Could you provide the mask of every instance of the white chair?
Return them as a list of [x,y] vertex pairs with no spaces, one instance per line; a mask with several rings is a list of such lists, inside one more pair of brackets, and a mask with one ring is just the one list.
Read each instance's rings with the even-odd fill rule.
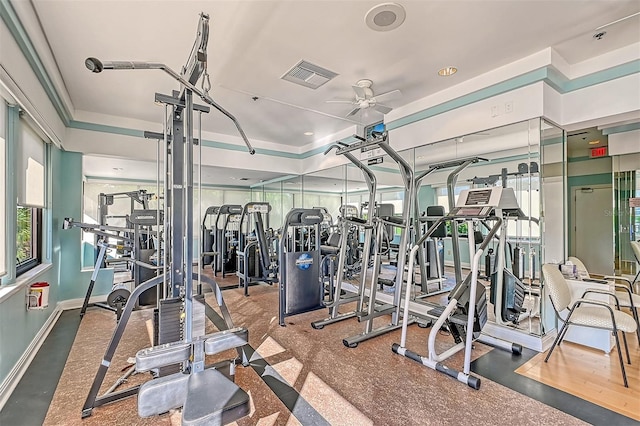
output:
[[[580,298],[571,305],[571,296],[568,284],[557,265],[545,264],[542,268],[545,289],[548,293],[557,318],[564,322],[545,359],[546,363],[556,346],[560,344],[565,336],[568,329],[571,325],[609,330],[613,333],[615,340],[625,387],[628,387],[626,373],[619,340],[618,331],[622,331],[627,358],[627,363],[631,364],[625,333],[632,333],[636,331],[636,324],[633,317],[618,310],[607,302],[598,300]],[[564,320],[560,315],[566,309],[570,310]],[[617,302],[617,298],[613,292],[603,292],[612,296]],[[588,290],[585,294],[593,291]]]
[[[631,309],[630,310],[636,323],[636,332],[640,343],[640,324],[638,308],[640,307],[640,295],[634,293],[632,282],[625,277],[615,276],[604,276],[604,280],[614,280],[615,294],[617,297],[621,308]],[[576,267],[579,276],[583,278],[592,279],[584,264],[581,260],[575,257],[569,257],[568,260],[572,262]],[[615,280],[621,280],[627,283],[625,284],[621,284],[615,283]]]

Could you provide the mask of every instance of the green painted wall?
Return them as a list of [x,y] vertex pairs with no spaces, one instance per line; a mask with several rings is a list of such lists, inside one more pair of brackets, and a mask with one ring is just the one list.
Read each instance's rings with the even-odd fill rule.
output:
[[[4,301],[0,306],[0,362],[0,382],[4,381],[46,321],[53,312],[60,297],[58,273],[59,269],[56,260],[56,255],[60,252],[59,237],[59,230],[54,226],[51,232],[53,267],[37,277],[36,282],[45,281],[50,284],[49,307],[42,310],[33,310],[27,311],[26,304],[27,287],[25,287]],[[56,177],[62,167],[61,162],[61,151],[52,147],[50,156],[51,178],[55,184]],[[62,189],[54,184],[51,196],[50,211],[52,222],[56,224],[56,218],[60,204],[57,198]],[[13,167],[17,162],[8,160],[7,164],[8,168]]]
[[[81,218],[82,182],[82,154],[61,151],[51,145],[50,150],[50,182],[49,209],[45,214],[45,224],[50,223],[51,259],[52,267],[36,278],[34,282],[46,281],[50,284],[49,305],[47,309],[26,311],[26,298],[28,287],[25,287],[1,303],[0,308],[0,384],[4,381],[55,309],[58,302],[70,299],[83,298],[92,272],[81,272],[80,268],[81,256],[80,229],[62,230],[62,224],[65,217]],[[101,271],[93,295],[105,294],[109,292],[113,278],[112,270]],[[7,165],[10,170],[17,163],[8,158]]]
[[436,190],[429,185],[424,185],[419,188],[418,194],[418,205],[421,212],[425,211],[426,207],[436,205],[437,197]]
[[[59,201],[58,216],[53,225],[54,229],[59,229],[59,239],[60,249],[56,261],[60,266],[60,300],[78,299],[84,297],[93,271],[81,271],[83,251],[81,241],[81,230],[77,228],[62,230],[62,224],[65,217],[69,217],[79,221],[82,216],[82,157],[81,153],[62,152],[62,162],[63,166],[55,179],[56,186],[62,189],[55,199]],[[105,295],[110,291],[113,280],[113,273],[112,269],[100,270],[92,295]]]

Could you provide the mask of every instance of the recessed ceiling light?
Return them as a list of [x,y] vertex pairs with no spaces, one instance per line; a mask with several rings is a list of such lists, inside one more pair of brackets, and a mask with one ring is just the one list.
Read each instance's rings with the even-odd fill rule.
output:
[[306,136],[310,136],[314,135],[314,133],[310,131],[306,131],[308,132],[304,132],[305,137]]
[[456,73],[458,70],[457,68],[452,66],[448,66],[443,68],[438,71],[438,75],[443,77],[450,76]]
[[594,140],[596,141],[591,141],[587,144],[592,145],[596,145],[600,143],[600,141],[598,140]]
[[365,22],[368,27],[376,31],[389,31],[401,26],[406,17],[406,12],[401,5],[394,3],[382,3],[370,9],[365,16]]

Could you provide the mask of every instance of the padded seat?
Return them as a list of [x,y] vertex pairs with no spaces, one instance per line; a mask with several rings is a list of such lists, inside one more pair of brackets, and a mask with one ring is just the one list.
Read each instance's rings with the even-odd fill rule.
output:
[[[614,280],[615,292],[615,296],[617,297],[620,307],[630,309],[636,324],[636,332],[639,343],[640,341],[640,316],[638,310],[640,306],[640,295],[633,293],[633,283],[623,277],[611,276],[604,277],[609,280]],[[591,277],[584,264],[581,260],[575,257],[569,257],[568,260],[572,262],[575,266],[583,280],[589,281]],[[615,284],[615,280],[627,281],[628,285],[620,284]],[[606,280],[601,282],[607,282]]]
[[383,222],[385,222],[400,226],[404,226],[405,224],[404,219],[400,217],[390,216],[384,216],[380,218]]
[[211,426],[223,425],[236,421],[250,413],[250,399],[247,393],[217,370],[213,369],[207,369],[198,373],[194,373],[189,376],[187,395],[182,414],[182,424],[186,426],[206,425]]
[[[616,295],[618,298],[621,306],[630,307],[631,305],[629,294],[628,292],[620,291],[615,291]],[[636,307],[640,306],[640,295],[633,293],[632,292],[631,296],[633,303],[634,306]]]
[[[588,307],[584,306],[575,311],[571,317],[571,323],[574,325],[584,326],[607,329],[612,329],[613,325],[610,313],[608,310],[597,307]],[[632,333],[636,331],[636,325],[634,318],[623,312],[615,310],[613,311],[617,329],[620,331]]]
[[322,256],[331,255],[335,255],[339,253],[339,247],[330,246],[326,245],[322,245],[320,246],[321,254]]
[[354,216],[348,216],[344,218],[347,221],[360,224],[365,224],[368,222],[365,219]]

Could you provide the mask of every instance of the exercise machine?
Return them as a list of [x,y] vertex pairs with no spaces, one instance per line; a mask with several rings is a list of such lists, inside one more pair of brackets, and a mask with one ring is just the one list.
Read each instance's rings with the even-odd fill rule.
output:
[[[413,197],[416,201],[414,207],[414,242],[422,238],[423,231],[422,227],[432,221],[431,217],[438,218],[445,214],[440,208],[431,208],[425,217],[421,217],[418,194],[420,187],[425,178],[435,172],[453,168],[447,177],[447,188],[448,192],[449,212],[455,207],[455,187],[459,174],[472,164],[487,160],[480,157],[471,157],[430,164],[426,170],[415,174],[414,191]],[[420,272],[420,279],[421,291],[424,297],[444,292],[442,285],[443,279],[441,267],[436,265],[437,274],[432,281],[428,269],[431,264],[429,260],[433,258],[438,263],[440,259],[438,255],[433,256],[438,250],[437,242],[432,239],[443,239],[446,235],[446,230],[441,226],[430,238],[424,241],[424,247],[418,252],[418,264]],[[451,230],[452,236],[452,250],[454,259],[456,284],[460,282],[462,277],[457,227]],[[429,285],[434,282],[438,284],[436,290],[430,292]]]
[[215,273],[217,259],[216,259],[219,254],[214,246],[214,230],[213,226],[210,222],[212,217],[216,216],[220,207],[218,206],[209,206],[206,210],[202,222],[202,264],[203,268],[206,266],[212,266]]
[[240,234],[240,219],[243,209],[242,205],[228,205],[226,204],[219,207],[217,210],[212,233],[214,237],[214,252],[218,253],[214,261],[214,273],[215,277],[220,271],[224,279],[227,273],[232,273],[236,271],[237,265],[237,252]]
[[[251,154],[255,152],[236,119],[213,100],[208,94],[207,56],[206,52],[209,30],[209,16],[202,13],[199,20],[197,37],[187,61],[179,74],[162,63],[140,62],[103,62],[95,58],[88,58],[84,63],[93,73],[105,70],[160,69],[180,83],[180,90],[169,95],[156,94],[155,101],[165,105],[165,115],[162,134],[145,131],[145,136],[158,142],[158,153],[162,142],[164,146],[164,200],[163,241],[158,263],[162,266],[163,273],[141,284],[132,292],[103,357],[82,411],[83,418],[89,416],[95,407],[137,394],[138,414],[145,418],[182,407],[182,423],[190,425],[219,424],[231,422],[249,414],[249,396],[231,380],[235,371],[236,359],[225,363],[228,373],[224,375],[221,368],[209,368],[205,364],[205,356],[236,347],[238,351],[238,360],[248,366],[248,361],[241,347],[247,344],[248,330],[234,326],[217,283],[193,270],[194,250],[194,211],[193,207],[194,171],[194,112],[198,113],[200,130],[203,113],[209,113],[210,107],[193,103],[194,94],[232,120]],[[141,385],[97,396],[136,301],[143,292],[156,287],[163,298],[158,313],[158,345],[136,353],[136,370],[140,372],[154,371],[157,377]],[[200,295],[194,295],[194,280],[210,285],[222,315],[220,332],[204,335],[204,326],[199,325],[206,311]],[[204,82],[202,91],[195,86],[204,73]]]
[[[373,227],[369,235],[375,235],[373,257],[373,266],[368,288],[355,290],[362,301],[358,304],[363,308],[356,313],[357,320],[364,323],[363,331],[359,334],[343,339],[343,344],[348,347],[354,348],[361,342],[399,328],[402,326],[400,310],[401,291],[403,284],[403,272],[405,267],[408,242],[414,190],[414,176],[412,168],[403,157],[389,145],[388,132],[372,132],[370,138],[355,137],[358,141],[349,145],[340,141],[335,155],[344,155],[355,151],[379,148],[391,158],[397,165],[404,184],[404,192],[402,217],[384,216],[373,218],[370,226],[365,229]],[[397,260],[397,272],[394,280],[387,282],[379,280],[384,234],[384,228],[388,226],[396,227],[401,229]],[[379,303],[376,296],[377,290],[380,285],[386,285],[393,293],[391,303]],[[369,254],[367,250],[370,245],[365,232],[365,241],[363,249],[363,267],[361,275],[366,275]],[[391,322],[374,330],[373,323],[375,318],[391,314]],[[368,206],[374,206],[373,199]],[[368,302],[365,307],[364,299]],[[404,318],[409,321],[413,319]]]
[[[115,312],[117,321],[120,320],[122,309],[129,298],[131,290],[126,283],[114,283],[110,292],[107,296],[105,302],[99,302],[89,303],[99,272],[104,266],[107,250],[111,249],[124,250],[125,244],[132,248],[135,239],[129,236],[133,234],[133,229],[118,227],[77,222],[70,218],[64,218],[62,229],[80,228],[85,232],[89,232],[95,234],[96,238],[96,247],[98,251],[90,281],[86,291],[83,303],[81,308],[80,317],[83,318],[88,308],[93,306],[108,310]],[[115,241],[115,244],[109,241]]]
[[[455,228],[458,222],[477,222],[481,220],[492,221],[493,225],[471,258],[471,272],[453,288],[449,296],[448,305],[421,312],[437,320],[432,326],[428,339],[428,356],[422,356],[406,347],[408,327],[408,321],[403,321],[401,341],[392,345],[392,352],[409,358],[437,371],[448,375],[476,390],[480,388],[481,382],[479,378],[470,374],[471,353],[474,340],[480,339],[482,330],[487,321],[487,304],[484,286],[478,282],[479,263],[485,249],[502,227],[503,220],[500,216],[500,206],[510,205],[511,200],[506,189],[496,187],[484,189],[465,190],[461,193],[456,207],[445,216],[436,221],[412,247],[409,257],[409,269],[412,270],[417,254],[426,240],[442,223],[451,222],[451,229]],[[441,353],[437,353],[435,341],[440,330],[443,326],[447,327],[454,339],[454,345]],[[411,290],[414,275],[410,273],[405,291],[403,311],[405,315],[416,314],[419,310],[415,308],[416,302],[411,302]],[[485,336],[484,341],[517,354],[521,353],[521,346]],[[446,366],[443,362],[460,351],[464,351],[464,362],[462,372]]]
[[[322,329],[324,326],[355,317],[360,312],[364,312],[366,277],[367,265],[370,253],[372,238],[374,214],[369,214],[366,219],[359,217],[359,211],[356,206],[344,205],[340,207],[341,215],[339,220],[340,226],[340,233],[337,251],[338,257],[338,263],[335,273],[335,285],[330,285],[331,299],[324,304],[329,310],[329,317],[310,323],[314,329]],[[349,268],[349,258],[353,259],[353,237],[355,233],[357,245],[360,233],[360,228],[364,228],[364,243],[360,260],[360,274],[358,291],[354,293],[343,292],[343,281],[346,276],[351,277],[352,273],[345,273]],[[376,175],[349,150],[342,154],[352,163],[361,170],[369,192],[369,205],[374,205],[377,185]],[[340,306],[357,301],[356,310],[340,313]],[[325,156],[332,150],[344,147],[342,143],[334,143],[325,150]]]
[[239,240],[237,254],[237,269],[236,273],[239,278],[239,286],[244,289],[244,295],[249,296],[248,287],[253,284],[262,283],[272,284],[277,282],[278,265],[277,254],[269,252],[273,246],[269,240],[273,240],[273,235],[268,235],[269,223],[269,213],[272,207],[266,202],[250,202],[245,205],[242,211],[239,222]]
[[323,299],[324,293],[323,284],[320,278],[320,225],[323,220],[321,209],[308,209],[294,208],[288,212],[283,225],[279,251],[280,276],[279,283],[279,326],[285,326],[285,317],[317,309],[324,308]]

